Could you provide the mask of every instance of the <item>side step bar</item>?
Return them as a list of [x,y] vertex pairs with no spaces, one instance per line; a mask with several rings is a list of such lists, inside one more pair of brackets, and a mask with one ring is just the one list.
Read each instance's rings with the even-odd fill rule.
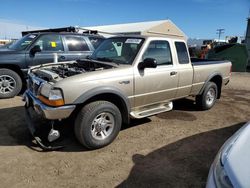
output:
[[134,118],[138,119],[154,115],[160,113],[168,111],[171,111],[173,108],[173,104],[174,103],[170,102],[156,107],[154,107],[150,109],[139,111],[134,111],[129,114]]

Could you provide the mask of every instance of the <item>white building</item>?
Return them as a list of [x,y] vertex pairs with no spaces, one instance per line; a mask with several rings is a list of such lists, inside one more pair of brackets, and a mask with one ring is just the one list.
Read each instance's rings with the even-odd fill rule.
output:
[[7,44],[13,41],[14,40],[6,39],[0,39],[0,46],[6,45]]
[[134,35],[141,35],[160,36],[164,36],[178,38],[182,39],[187,40],[187,37],[182,30],[175,25],[172,21],[168,20],[162,20],[158,21],[141,22],[133,23],[120,24],[110,25],[96,26],[86,27],[82,27],[82,29],[91,30],[96,30],[100,32],[102,34],[108,36],[112,36],[112,34],[117,35],[117,34]]

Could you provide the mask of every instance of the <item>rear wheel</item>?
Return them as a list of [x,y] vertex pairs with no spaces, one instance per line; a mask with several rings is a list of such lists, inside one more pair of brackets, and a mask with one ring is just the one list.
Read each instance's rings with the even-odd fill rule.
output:
[[75,123],[75,134],[80,143],[86,147],[90,149],[95,149],[103,147],[111,143],[115,139],[118,134],[120,130],[122,121],[121,114],[118,108],[114,104],[107,101],[96,101],[90,103],[83,107],[77,116]]
[[15,96],[21,91],[22,87],[22,81],[19,75],[15,72],[9,69],[0,69],[0,98],[10,98]]
[[208,82],[202,94],[197,96],[196,97],[196,103],[200,109],[205,110],[207,110],[213,107],[217,99],[218,91],[217,85],[213,82]]

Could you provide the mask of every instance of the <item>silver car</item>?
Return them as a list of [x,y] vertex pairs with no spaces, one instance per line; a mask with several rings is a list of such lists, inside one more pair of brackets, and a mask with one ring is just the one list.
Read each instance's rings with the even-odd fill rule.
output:
[[220,188],[229,188],[233,187],[238,188],[243,188],[250,187],[250,149],[249,145],[250,141],[250,121],[241,128],[231,137],[227,140],[218,153],[210,169],[210,170],[206,187],[209,188],[217,187]]

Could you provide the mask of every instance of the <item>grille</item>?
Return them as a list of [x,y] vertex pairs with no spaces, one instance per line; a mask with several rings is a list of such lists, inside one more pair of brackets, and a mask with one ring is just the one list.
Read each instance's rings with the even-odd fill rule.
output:
[[42,83],[42,82],[41,80],[34,77],[29,76],[28,81],[28,89],[35,95],[33,96],[37,96],[39,93],[40,92],[39,89]]

